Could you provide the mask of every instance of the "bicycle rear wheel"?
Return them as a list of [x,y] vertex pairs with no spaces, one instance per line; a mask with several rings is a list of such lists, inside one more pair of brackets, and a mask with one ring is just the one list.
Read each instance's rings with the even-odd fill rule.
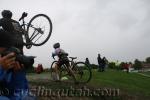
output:
[[25,42],[29,42],[33,45],[36,46],[40,46],[46,43],[50,37],[52,32],[52,23],[50,19],[47,15],[43,14],[38,14],[36,15],[32,18],[31,19],[28,24],[27,27],[28,39],[29,40]]
[[78,62],[74,64],[72,69],[73,71],[77,82],[82,83],[87,83],[91,80],[92,74],[90,67],[85,63],[83,62]]

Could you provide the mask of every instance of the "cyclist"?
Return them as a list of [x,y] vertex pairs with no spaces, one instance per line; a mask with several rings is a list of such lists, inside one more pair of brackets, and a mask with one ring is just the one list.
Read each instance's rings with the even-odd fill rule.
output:
[[58,56],[58,61],[55,67],[53,68],[56,74],[56,78],[53,80],[60,80],[59,77],[59,69],[61,66],[61,65],[65,64],[66,65],[69,72],[73,77],[75,80],[75,77],[70,67],[69,60],[67,56],[68,56],[68,52],[67,54],[63,49],[60,48],[60,43],[55,43],[53,46],[53,47],[55,50],[52,54],[53,59],[55,56]]
[[13,15],[11,11],[9,10],[3,10],[1,13],[1,14],[3,18],[0,19],[0,25],[2,28],[4,30],[10,33],[14,39],[13,43],[14,41],[14,46],[20,49],[23,54],[23,40],[22,36],[23,32],[21,31],[23,31],[19,23],[20,22],[16,22],[18,21],[12,19],[12,15]]

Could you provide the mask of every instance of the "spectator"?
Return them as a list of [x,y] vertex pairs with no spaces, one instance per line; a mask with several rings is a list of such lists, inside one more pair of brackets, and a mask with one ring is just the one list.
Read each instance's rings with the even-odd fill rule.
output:
[[97,58],[98,64],[98,70],[99,72],[102,71],[102,60],[100,55],[99,53]]
[[54,73],[55,71],[55,75],[53,76],[57,76],[53,78],[54,80],[59,81],[60,81],[60,79],[59,75],[61,66],[64,64],[66,65],[68,70],[69,70],[69,73],[74,77],[72,78],[76,81],[75,75],[74,74],[70,66],[68,57],[68,53],[67,53],[62,49],[60,47],[60,43],[55,43],[53,46],[53,47],[55,50],[52,54],[53,59],[56,55],[58,57],[58,61],[54,68],[53,69]]
[[0,26],[1,26],[3,30],[7,31],[11,36],[12,34],[13,41],[12,41],[15,47],[18,47],[16,48],[20,49],[20,50],[23,55],[23,44],[24,46],[22,34],[23,34],[23,28],[22,30],[20,23],[13,19],[12,18],[13,13],[9,10],[3,10],[1,13],[1,14],[3,18],[0,19]]
[[[22,66],[19,62],[15,61],[15,55],[13,52],[5,56],[1,56],[0,59],[0,87],[2,87],[6,89],[8,89],[6,90],[10,92],[9,93],[7,92],[9,94],[4,94],[0,96],[0,100],[35,100],[35,98],[29,95],[28,88],[29,90],[28,86],[28,82],[26,78],[25,67]],[[0,53],[1,55],[9,48],[13,46],[12,41],[12,36],[5,31],[4,30],[0,30]]]
[[124,68],[128,74],[130,71],[130,69],[132,65],[131,63],[125,63]]
[[104,56],[103,59],[101,61],[102,65],[101,63],[102,67],[102,71],[101,69],[102,72],[105,71],[106,63],[106,58]]
[[87,58],[86,57],[85,63],[89,65],[90,65],[89,59]]

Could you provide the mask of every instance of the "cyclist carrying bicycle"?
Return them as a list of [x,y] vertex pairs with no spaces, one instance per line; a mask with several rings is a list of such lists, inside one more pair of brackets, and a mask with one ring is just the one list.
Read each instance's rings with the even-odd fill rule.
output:
[[23,42],[22,33],[23,35],[22,29],[19,23],[20,22],[16,22],[18,21],[12,19],[12,15],[13,15],[11,11],[9,10],[3,10],[1,13],[1,14],[3,18],[0,19],[0,25],[4,31],[6,31],[10,33],[14,39],[13,43],[14,41],[14,46],[20,49],[22,52],[23,54],[23,49],[22,51],[23,47]]
[[66,65],[68,70],[69,70],[69,72],[73,77],[75,80],[75,77],[72,71],[70,66],[68,56],[67,58],[68,54],[69,53],[67,53],[62,49],[60,47],[60,43],[55,43],[53,46],[53,47],[55,50],[52,54],[53,59],[56,55],[58,57],[58,61],[56,66],[55,66],[54,70],[56,74],[56,79],[54,80],[60,80],[59,77],[59,69],[64,63]]

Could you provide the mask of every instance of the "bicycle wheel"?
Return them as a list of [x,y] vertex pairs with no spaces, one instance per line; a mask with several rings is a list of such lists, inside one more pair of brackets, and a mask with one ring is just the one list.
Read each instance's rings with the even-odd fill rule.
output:
[[28,42],[31,42],[29,43],[35,46],[40,46],[46,43],[50,37],[52,32],[52,23],[50,19],[47,15],[43,14],[38,14],[36,15],[32,18],[31,19],[28,24],[27,27],[28,38]]
[[71,78],[71,74],[70,76],[67,70],[67,66],[64,64],[63,64],[60,69],[59,72],[60,70],[59,77],[60,75],[60,79],[67,78],[65,79],[70,79]]
[[[68,77],[69,75],[67,71],[67,68],[65,64],[64,64],[58,69],[59,71],[59,73],[58,73],[60,81],[64,76],[66,79],[66,76],[68,80],[70,78]],[[55,62],[52,62],[50,70],[51,74],[52,81],[53,80],[57,80],[56,77],[56,73],[54,69],[56,64],[59,62],[57,61],[53,61]]]
[[73,71],[77,82],[82,83],[87,83],[91,80],[92,74],[90,67],[85,63],[83,62],[78,62],[74,64],[72,69]]
[[58,61],[53,61],[50,68],[51,78],[53,80],[57,80],[56,77],[56,72],[54,71],[55,65],[56,65]]

